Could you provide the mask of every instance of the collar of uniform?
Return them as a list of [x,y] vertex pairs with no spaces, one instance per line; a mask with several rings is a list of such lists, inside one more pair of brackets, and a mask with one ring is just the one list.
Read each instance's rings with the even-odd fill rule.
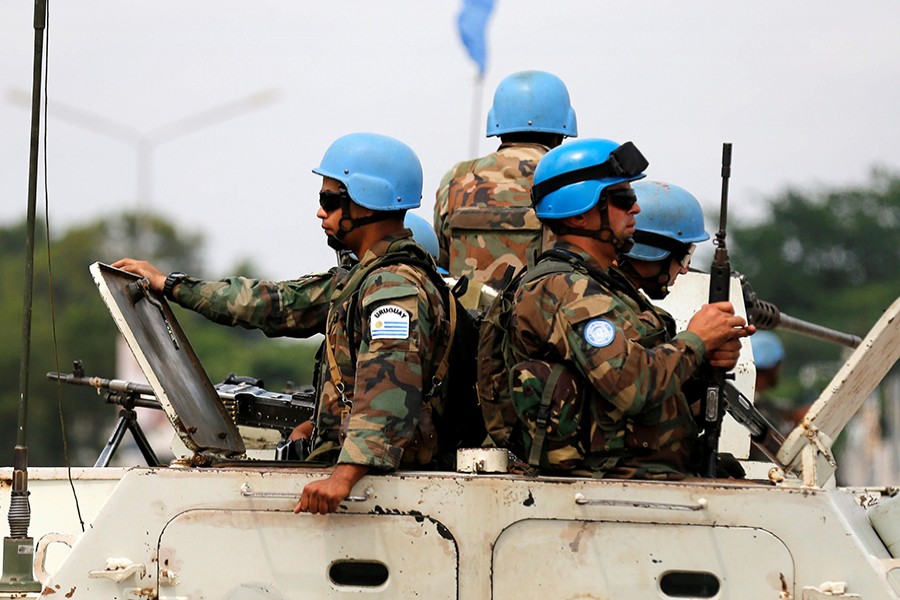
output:
[[553,247],[578,256],[583,262],[602,271],[606,271],[606,269],[599,264],[597,260],[584,250],[573,244],[560,240],[555,243]]
[[410,230],[406,229],[402,229],[396,233],[389,235],[374,243],[365,253],[359,263],[358,267],[364,267],[378,258],[386,254],[390,245],[396,241],[406,238],[412,238],[412,234]]
[[549,147],[541,144],[533,143],[502,143],[498,148],[498,152],[509,149],[533,149],[542,156],[550,151]]

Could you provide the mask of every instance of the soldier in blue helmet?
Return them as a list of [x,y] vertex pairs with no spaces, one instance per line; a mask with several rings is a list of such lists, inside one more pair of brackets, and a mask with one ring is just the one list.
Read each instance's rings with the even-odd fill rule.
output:
[[322,177],[317,214],[330,246],[351,251],[361,260],[349,271],[339,267],[292,281],[272,282],[236,277],[207,282],[176,272],[166,276],[147,262],[123,259],[113,265],[148,278],[152,289],[218,323],[260,329],[269,336],[305,337],[324,332],[324,359],[318,374],[318,405],[315,420],[298,426],[291,437],[311,439],[313,448],[309,458],[337,465],[328,478],[306,485],[294,512],[332,513],[361,477],[370,471],[390,471],[402,466],[430,465],[439,442],[431,416],[433,384],[449,346],[449,326],[443,297],[427,269],[433,269],[433,260],[404,227],[405,211],[420,206],[422,191],[422,170],[418,157],[406,144],[387,136],[361,132],[336,139],[313,172]]
[[407,213],[404,220],[404,226],[412,232],[413,239],[420,245],[437,261],[440,253],[439,244],[437,237],[430,223],[423,218],[413,213]]
[[788,435],[808,407],[798,409],[792,406],[788,399],[775,396],[772,390],[779,384],[785,352],[784,347],[779,337],[771,331],[759,331],[750,338],[750,342],[756,371],[754,403],[759,410],[782,435]]
[[[694,450],[699,432],[681,387],[704,364],[733,369],[739,356],[740,339],[753,332],[727,302],[706,305],[690,320],[686,332],[672,333],[650,303],[613,264],[617,256],[634,248],[635,221],[641,210],[631,183],[643,178],[648,163],[635,146],[602,139],[573,140],[550,151],[537,166],[532,193],[537,216],[557,235],[557,241],[512,285],[517,285],[509,319],[509,352],[505,353],[514,411],[482,400],[489,432],[502,431],[496,424],[514,414],[520,422],[512,426],[512,446],[520,440],[530,462],[550,471],[564,471],[619,478],[679,479],[696,473]],[[535,425],[544,413],[547,424]],[[493,321],[493,307],[485,318]]]
[[641,209],[635,218],[634,246],[617,260],[619,267],[635,285],[652,299],[664,299],[668,294],[670,285],[674,283],[679,274],[686,273],[697,244],[710,238],[704,227],[704,217],[699,201],[686,190],[676,185],[654,181],[639,181],[632,185]]
[[534,170],[543,156],[567,137],[577,137],[577,124],[567,88],[561,79],[551,73],[540,71],[521,71],[504,78],[497,87],[487,120],[486,136],[500,136],[500,148],[486,156],[458,163],[444,175],[437,192],[434,210],[434,225],[440,244],[440,265],[456,278],[468,277],[470,293],[463,299],[468,308],[474,308],[478,299],[478,289],[483,285],[498,290],[510,272],[522,268],[546,243],[544,231],[531,206],[530,194]]

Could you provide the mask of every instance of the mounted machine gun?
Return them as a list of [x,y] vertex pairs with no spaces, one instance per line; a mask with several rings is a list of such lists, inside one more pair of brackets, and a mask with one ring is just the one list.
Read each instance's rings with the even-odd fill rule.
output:
[[[225,380],[214,387],[228,414],[237,425],[278,430],[284,440],[296,425],[312,418],[315,407],[315,392],[301,392],[290,394],[272,392],[264,389],[262,380],[230,374]],[[47,378],[69,384],[92,387],[103,394],[105,402],[122,406],[117,424],[94,466],[99,467],[108,466],[109,462],[122,440],[126,431],[130,431],[138,447],[149,466],[159,466],[158,461],[137,421],[136,407],[164,410],[150,385],[122,380],[86,376],[81,361],[75,361],[72,373],[49,372]]]

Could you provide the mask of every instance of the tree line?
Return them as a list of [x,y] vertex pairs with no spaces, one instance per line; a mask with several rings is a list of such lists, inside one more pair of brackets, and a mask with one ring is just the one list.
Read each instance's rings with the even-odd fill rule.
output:
[[[27,434],[30,466],[52,466],[64,463],[64,428],[71,465],[92,465],[105,444],[118,416],[118,408],[105,403],[93,389],[47,381],[47,371],[71,372],[73,360],[82,360],[87,375],[115,378],[115,347],[119,333],[87,269],[95,260],[109,263],[125,255],[146,256],[162,269],[202,272],[203,239],[200,234],[176,229],[171,223],[151,214],[126,213],[68,229],[51,239],[48,270],[46,234],[42,224],[36,232],[35,268]],[[311,383],[316,342],[267,339],[261,332],[218,326],[189,311],[175,308],[176,315],[214,384],[232,373],[262,378],[268,389],[279,391],[289,384],[301,385]],[[0,339],[6,340],[0,349],[0,418],[0,465],[11,466],[17,426],[24,264],[25,222],[0,228],[0,276],[5,283],[0,290]],[[235,272],[254,275],[252,265],[242,265]]]

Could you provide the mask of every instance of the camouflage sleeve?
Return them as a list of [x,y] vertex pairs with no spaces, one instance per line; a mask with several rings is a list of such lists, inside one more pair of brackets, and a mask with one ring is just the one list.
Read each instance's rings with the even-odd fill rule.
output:
[[445,174],[437,191],[434,209],[434,228],[438,238],[440,251],[440,255],[438,261],[438,266],[449,270],[449,256],[450,242],[449,219],[449,186],[454,176],[454,170],[452,169]]
[[338,462],[367,465],[388,470],[396,469],[400,464],[404,449],[413,437],[423,399],[423,356],[429,346],[432,333],[428,296],[405,271],[410,267],[396,266],[377,271],[368,277],[361,289],[359,299],[363,334],[357,358],[352,413]]
[[185,278],[175,289],[175,298],[179,305],[194,311],[215,322],[231,326],[239,325],[245,328],[261,330],[268,336],[308,337],[317,333],[324,333],[329,304],[336,287],[346,276],[346,271],[336,267],[325,273],[311,275],[295,280],[280,282],[270,282],[238,277],[232,277],[216,281],[205,281],[193,278]]
[[[532,321],[525,324],[532,330],[546,330],[547,341],[559,355],[572,362],[594,388],[625,414],[636,414],[659,405],[663,400],[677,393],[694,372],[705,356],[705,347],[699,337],[689,332],[680,333],[671,342],[647,349],[640,344],[641,335],[632,322],[633,314],[623,302],[589,279],[569,276],[551,276],[552,283],[543,289],[540,299],[560,298],[559,304],[549,303],[539,311],[528,311],[524,316]],[[539,321],[541,312],[545,315],[544,326]]]

